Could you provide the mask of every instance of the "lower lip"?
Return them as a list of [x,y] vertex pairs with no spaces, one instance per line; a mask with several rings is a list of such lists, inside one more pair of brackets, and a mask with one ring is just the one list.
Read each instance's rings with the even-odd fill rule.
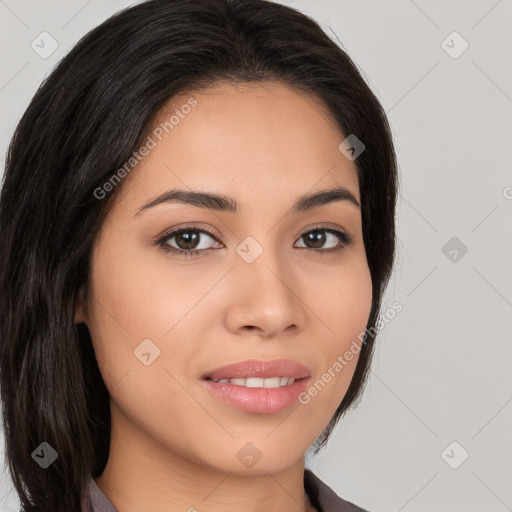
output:
[[306,389],[309,378],[303,378],[295,381],[293,384],[277,388],[253,388],[226,383],[221,383],[210,380],[203,379],[202,381],[215,396],[223,402],[242,411],[264,414],[276,413],[290,407],[293,403],[298,402],[298,396]]

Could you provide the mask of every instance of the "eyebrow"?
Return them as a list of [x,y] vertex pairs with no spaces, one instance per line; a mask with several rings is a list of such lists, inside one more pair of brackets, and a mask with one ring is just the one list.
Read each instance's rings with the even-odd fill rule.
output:
[[[185,190],[176,188],[167,191],[153,199],[149,200],[141,206],[134,216],[136,216],[162,203],[182,203],[213,210],[236,213],[237,209],[237,205],[236,200],[230,197],[222,195],[192,190]],[[291,210],[292,213],[298,213],[310,210],[334,202],[345,201],[360,209],[360,205],[357,199],[351,191],[341,186],[305,195],[299,198],[294,204]]]

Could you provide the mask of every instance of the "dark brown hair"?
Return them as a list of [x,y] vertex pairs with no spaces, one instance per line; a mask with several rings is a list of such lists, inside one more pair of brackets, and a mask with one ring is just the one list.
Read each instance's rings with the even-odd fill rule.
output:
[[[0,203],[0,385],[5,436],[5,454],[15,487],[25,511],[79,511],[89,478],[101,475],[108,458],[110,435],[109,395],[100,374],[86,324],[74,324],[74,308],[81,293],[86,297],[92,245],[119,186],[103,201],[93,194],[131,157],[159,110],[173,95],[224,81],[235,83],[278,81],[319,97],[344,135],[354,134],[366,147],[356,159],[361,201],[363,238],[373,286],[372,309],[352,382],[332,419],[316,442],[316,452],[325,444],[336,423],[361,394],[368,372],[375,340],[374,328],[395,258],[395,206],[397,190],[397,166],[390,128],[383,108],[346,52],[311,18],[290,7],[264,0],[150,0],[120,11],[84,36],[42,83],[19,122],[9,146]],[[42,470],[31,454],[44,441],[58,453],[58,461]]]

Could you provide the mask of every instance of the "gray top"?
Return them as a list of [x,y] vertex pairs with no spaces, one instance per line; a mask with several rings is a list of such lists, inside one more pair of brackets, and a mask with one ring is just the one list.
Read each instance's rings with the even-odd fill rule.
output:
[[[320,512],[369,512],[365,509],[361,508],[354,504],[341,498],[309,469],[305,469],[304,479],[305,489],[313,505]],[[97,485],[95,481],[91,478],[89,486],[89,507],[83,512],[119,512],[100,489]]]

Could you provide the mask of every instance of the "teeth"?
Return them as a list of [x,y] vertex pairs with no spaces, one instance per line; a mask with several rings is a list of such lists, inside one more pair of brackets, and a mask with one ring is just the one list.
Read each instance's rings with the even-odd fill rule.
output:
[[295,378],[282,377],[260,378],[254,377],[249,378],[242,378],[224,379],[220,379],[214,382],[225,383],[230,383],[236,385],[247,387],[258,388],[276,388],[286,386],[295,383]]

